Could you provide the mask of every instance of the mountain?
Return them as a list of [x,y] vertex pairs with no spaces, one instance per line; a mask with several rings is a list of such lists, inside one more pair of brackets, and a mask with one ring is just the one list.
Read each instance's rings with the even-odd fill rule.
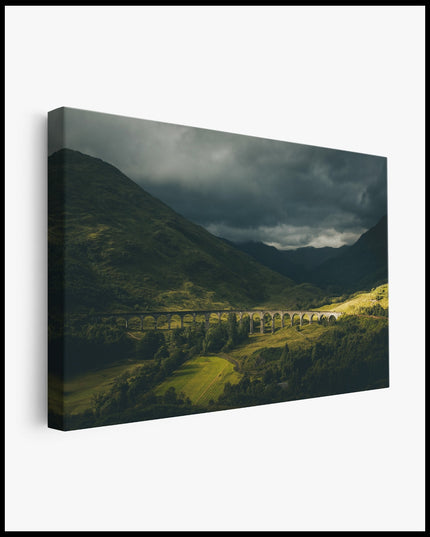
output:
[[267,245],[261,242],[251,241],[239,243],[230,243],[249,255],[260,263],[281,274],[298,282],[303,282],[310,281],[312,270],[325,261],[338,255],[342,251],[348,248],[346,245],[340,248],[322,247],[324,248],[305,247],[292,250],[279,250],[272,246]]
[[311,285],[297,285],[290,279],[261,265],[246,254],[214,236],[202,227],[190,222],[144,190],[115,167],[101,160],[70,149],[63,149],[48,157],[48,190],[49,308],[52,315],[64,309],[69,312],[112,311],[224,308],[233,307],[256,307],[262,305],[298,307],[320,297],[322,292]]
[[312,271],[310,282],[326,287],[331,287],[335,290],[346,291],[355,291],[370,288],[387,282],[388,278],[387,219],[386,215],[379,220],[377,224],[366,232],[352,245],[338,255],[324,262],[318,267]]
[[311,271],[327,260],[335,257],[349,248],[345,245],[337,248],[331,247],[303,247],[293,250],[287,250],[283,252],[284,256],[286,260],[299,266],[307,271]]
[[298,282],[307,282],[332,293],[364,290],[387,282],[388,275],[387,270],[387,216],[385,215],[377,224],[362,235],[353,245],[336,248],[327,247],[321,248],[306,247],[293,250],[280,250],[260,242],[229,243],[247,254],[260,263],[281,274]]

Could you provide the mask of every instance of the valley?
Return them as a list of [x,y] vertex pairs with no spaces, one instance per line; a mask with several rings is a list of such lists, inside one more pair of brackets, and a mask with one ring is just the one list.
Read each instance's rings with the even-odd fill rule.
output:
[[282,252],[266,245],[239,245],[216,236],[172,210],[110,164],[76,151],[62,149],[49,157],[49,338],[48,419],[52,427],[68,430],[183,415],[387,387],[389,383],[388,356],[388,285],[386,281],[386,216],[352,245],[338,248],[303,248]]
[[[131,391],[138,380],[156,371],[161,372],[163,362],[169,361],[168,352],[158,352],[164,345],[171,346],[169,355],[182,353],[181,357],[164,374],[143,386],[141,396],[149,396],[153,412],[152,417],[159,417],[154,408],[165,409],[170,397],[176,406],[179,400],[189,413],[231,408],[224,390],[238,389],[245,381],[255,385],[253,395],[259,404],[267,403],[263,389],[271,388],[270,396],[276,401],[291,400],[315,395],[315,391],[309,391],[303,384],[303,377],[309,376],[309,386],[319,385],[313,376],[322,372],[327,365],[322,360],[311,376],[309,372],[317,355],[335,353],[341,341],[337,335],[341,333],[347,344],[339,361],[343,369],[348,361],[346,350],[351,353],[357,334],[364,354],[369,351],[363,341],[370,333],[369,345],[379,345],[377,375],[365,372],[357,384],[352,383],[350,388],[370,389],[388,386],[388,365],[385,361],[384,345],[386,345],[388,321],[387,317],[361,319],[360,311],[366,308],[373,308],[376,301],[386,312],[388,285],[383,285],[367,293],[356,293],[344,301],[323,306],[320,310],[331,309],[346,312],[338,323],[310,323],[305,319],[301,327],[297,319],[293,326],[288,325],[282,328],[278,322],[273,333],[268,329],[264,334],[258,330],[229,347],[223,339],[217,351],[207,343],[207,333],[203,323],[169,331],[167,327],[158,329],[162,343],[158,350],[144,358],[145,354],[137,350],[132,357],[78,375],[64,382],[64,410],[70,423],[83,426],[89,415],[93,418],[98,400],[102,397],[118,401],[118,387],[122,385]],[[127,337],[129,342],[142,342],[155,330],[128,330]],[[138,401],[129,400],[132,408],[127,409],[132,416],[139,415],[143,420],[145,415]],[[227,326],[228,320],[210,323],[210,331],[216,331],[220,325]],[[332,382],[336,385],[334,377],[344,375],[344,370],[335,372],[331,371]],[[291,379],[295,379],[296,387],[289,386]],[[54,402],[50,411],[59,411]],[[348,376],[351,382],[351,371],[347,365]],[[101,418],[93,424],[104,424]],[[294,364],[303,364],[296,370]],[[240,393],[247,402],[246,394]],[[106,415],[106,424],[111,423]],[[344,393],[341,388],[337,393]],[[302,379],[297,380],[298,373]]]

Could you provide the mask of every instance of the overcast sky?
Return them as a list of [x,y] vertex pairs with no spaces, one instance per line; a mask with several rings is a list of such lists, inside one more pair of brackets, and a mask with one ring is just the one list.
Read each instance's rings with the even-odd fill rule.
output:
[[115,166],[153,195],[157,197],[185,217],[205,227],[213,234],[235,241],[258,240],[285,250],[305,246],[339,246],[353,243],[365,231],[374,225],[387,211],[386,159],[381,157],[189,127],[67,108],[65,112],[65,125],[63,142],[54,122],[50,122],[49,154],[65,146],[99,158]]

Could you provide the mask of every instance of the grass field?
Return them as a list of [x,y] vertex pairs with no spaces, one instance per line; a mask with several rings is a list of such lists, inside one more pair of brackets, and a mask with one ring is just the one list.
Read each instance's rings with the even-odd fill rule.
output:
[[[275,333],[270,333],[270,325],[265,326],[267,331],[263,334],[257,332],[251,335],[247,342],[228,352],[228,354],[220,353],[216,356],[200,356],[187,361],[155,389],[156,395],[163,395],[169,387],[173,386],[178,394],[182,392],[195,404],[206,405],[212,398],[215,402],[222,393],[226,382],[237,383],[242,374],[234,370],[233,362],[242,367],[252,354],[261,349],[272,347],[283,347],[286,342],[291,349],[309,347],[325,332],[333,328],[315,322],[311,324],[305,323],[298,331],[297,326],[280,328],[278,323]],[[93,394],[109,390],[117,378],[125,373],[131,375],[144,365],[140,362],[127,362],[114,364],[104,369],[89,372],[65,383],[64,404],[64,412],[73,414],[83,412],[92,406]],[[322,310],[341,311],[347,314],[356,314],[363,308],[378,303],[384,308],[388,308],[388,285],[382,285],[371,291],[356,293],[343,302],[336,302],[317,309]],[[61,395],[61,387],[54,378],[50,378],[50,410],[60,413]],[[143,337],[144,332],[134,331],[132,327],[129,336],[137,340]],[[261,373],[255,372],[258,377]]]
[[268,333],[251,335],[247,343],[240,346],[228,353],[234,358],[240,359],[246,355],[251,354],[257,350],[267,347],[283,347],[286,342],[293,348],[295,346],[310,346],[312,341],[317,339],[321,333],[329,329],[315,322],[311,324],[304,324],[299,331],[294,327],[289,326],[277,330],[274,334]]
[[294,327],[289,326],[282,329],[278,329],[274,334],[268,333],[251,335],[246,343],[239,346],[228,353],[228,357],[238,363],[240,368],[243,368],[259,378],[261,373],[249,371],[248,361],[256,351],[266,348],[277,348],[284,347],[287,342],[290,349],[311,347],[314,342],[318,340],[319,336],[324,332],[332,328],[315,323],[309,324],[305,324],[298,330]]
[[[235,371],[232,363],[220,352],[220,356],[201,356],[189,360],[156,388],[155,393],[162,396],[169,387],[173,386],[178,394],[182,392],[194,403],[207,405],[210,399],[216,400],[223,391],[225,382],[235,383],[240,380],[241,375]],[[97,393],[109,390],[117,378],[126,373],[133,375],[139,368],[143,366],[141,362],[127,362],[122,364],[114,364],[104,369],[92,371],[76,377],[72,380],[65,382],[64,391],[64,412],[71,414],[79,413],[91,408],[93,395]],[[273,334],[269,333],[252,335],[247,343],[228,353],[233,360],[240,362],[256,350],[266,347],[282,347],[287,341],[290,347],[311,345],[311,340],[316,339],[321,332],[327,329],[315,323],[311,325],[304,325],[300,332],[290,327],[278,330]],[[61,388],[56,378],[50,377],[50,409],[60,414]],[[144,332],[136,333],[136,337],[141,337]]]
[[155,389],[155,393],[162,396],[172,385],[178,394],[182,392],[194,403],[205,405],[212,399],[216,401],[223,391],[224,383],[229,382],[233,384],[240,380],[241,374],[235,371],[233,365],[227,358],[241,364],[257,350],[269,347],[283,347],[287,341],[289,347],[310,347],[313,341],[317,340],[321,333],[331,328],[314,323],[310,325],[304,325],[299,332],[295,327],[288,327],[277,330],[274,334],[268,333],[261,334],[257,333],[250,336],[248,342],[227,353],[220,353],[216,356],[200,356],[187,361],[167,379]]
[[[132,362],[126,362],[122,364],[115,364],[106,368],[86,373],[66,382],[64,386],[64,412],[72,414],[83,412],[87,409],[91,408],[93,395],[99,392],[106,391],[112,386],[116,378],[125,373],[132,374],[142,367],[142,363]],[[54,377],[50,377],[50,409],[59,413],[60,395],[60,388],[59,381]]]
[[344,302],[337,302],[318,308],[318,310],[341,311],[350,314],[354,314],[359,313],[361,307],[369,307],[377,303],[379,303],[384,309],[388,309],[388,284],[384,284],[376,288],[369,292],[358,292],[353,295]]
[[205,406],[212,399],[216,401],[223,391],[225,382],[236,383],[240,380],[241,375],[234,371],[233,364],[226,360],[217,356],[199,356],[186,362],[160,385],[155,390],[156,395],[163,395],[169,388],[173,386],[178,394],[182,392],[194,403]]

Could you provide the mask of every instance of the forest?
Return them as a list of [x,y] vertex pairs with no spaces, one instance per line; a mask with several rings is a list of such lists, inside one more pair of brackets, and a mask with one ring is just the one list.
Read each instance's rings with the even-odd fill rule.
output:
[[[63,361],[74,366],[66,371],[56,371],[66,379],[83,373],[90,367],[105,367],[119,357],[141,363],[137,372],[122,374],[116,378],[108,390],[94,392],[90,407],[83,412],[59,415],[51,411],[50,416],[51,423],[70,429],[89,427],[264,404],[379,388],[388,387],[388,323],[386,318],[346,316],[333,325],[325,327],[316,340],[306,347],[289,344],[288,336],[281,347],[264,346],[242,359],[232,360],[239,379],[236,383],[226,382],[222,392],[216,400],[210,399],[208,404],[193,403],[188,396],[171,386],[160,395],[156,388],[187,362],[201,355],[220,355],[227,357],[237,349],[247,350],[250,338],[247,322],[237,322],[235,314],[231,314],[226,321],[211,325],[206,331],[204,323],[168,331],[154,330],[146,331],[141,339],[134,340],[126,336],[124,330],[114,325],[75,325],[67,335],[67,350],[76,358]],[[297,326],[284,329],[287,334],[302,329]]]

